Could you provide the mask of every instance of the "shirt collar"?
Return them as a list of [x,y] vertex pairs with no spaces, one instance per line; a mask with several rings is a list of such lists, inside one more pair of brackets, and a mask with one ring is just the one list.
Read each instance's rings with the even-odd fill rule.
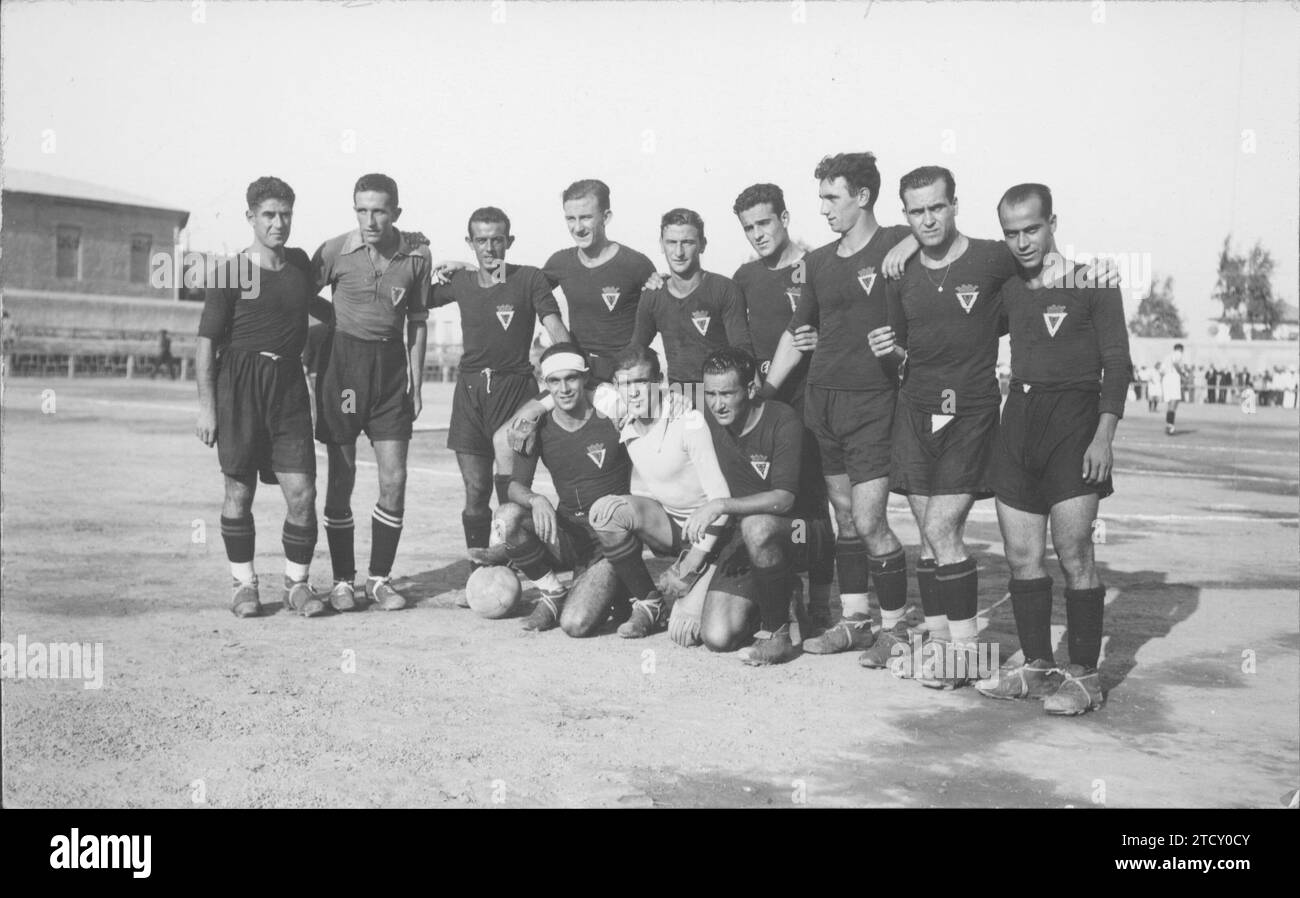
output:
[[[359,228],[348,234],[340,251],[342,255],[349,254],[366,245]],[[410,251],[405,235],[397,229],[393,228],[398,237],[397,249],[394,254],[394,258],[409,255]]]

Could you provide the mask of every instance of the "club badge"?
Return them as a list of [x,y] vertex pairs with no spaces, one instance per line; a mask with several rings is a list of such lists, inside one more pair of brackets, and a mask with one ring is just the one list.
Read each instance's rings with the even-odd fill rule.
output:
[[604,442],[590,444],[587,448],[587,455],[598,468],[603,469],[603,465],[606,455],[606,448]]
[[1049,335],[1054,338],[1058,332],[1064,320],[1067,316],[1066,307],[1062,305],[1054,305],[1048,307],[1043,314],[1043,316]]
[[959,286],[955,290],[956,296],[964,311],[969,314],[978,298],[979,290],[977,285],[969,284],[964,284]]
[[397,286],[391,288],[391,295],[392,303],[395,307],[401,303],[406,292],[404,287],[395,287]]
[[692,313],[691,319],[698,332],[703,336],[707,336],[707,332],[711,321],[711,315],[704,311],[700,310]]
[[508,330],[516,311],[512,305],[504,304],[496,306],[496,316],[501,325],[504,330]]
[[762,479],[767,480],[770,469],[770,460],[766,456],[755,454],[750,456],[750,462],[751,466]]
[[857,274],[857,280],[866,293],[870,293],[877,278],[877,274],[873,266],[868,268],[860,269]]
[[785,291],[790,303],[791,312],[795,313],[797,310],[798,301],[801,295],[801,288],[797,287],[792,287]]
[[601,291],[602,298],[609,311],[613,311],[620,297],[620,291],[618,287],[603,287]]

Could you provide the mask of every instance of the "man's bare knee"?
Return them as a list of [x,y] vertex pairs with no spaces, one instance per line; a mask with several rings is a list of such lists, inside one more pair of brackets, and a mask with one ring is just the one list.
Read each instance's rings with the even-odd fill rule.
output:
[[524,522],[531,519],[529,512],[522,506],[513,502],[508,502],[499,506],[493,514],[494,527],[498,527],[508,542],[520,536],[524,528]]
[[789,521],[776,515],[750,515],[741,519],[740,526],[742,539],[752,561],[757,565],[763,567],[771,567],[781,563],[785,541],[789,538],[790,528]]
[[629,496],[606,495],[597,500],[592,506],[589,512],[589,522],[602,541],[609,537],[617,537],[636,530],[638,523],[636,511]]
[[745,639],[744,628],[736,628],[732,622],[720,617],[710,619],[706,618],[701,624],[701,630],[700,635],[702,642],[709,650],[722,653],[734,651],[741,647]]

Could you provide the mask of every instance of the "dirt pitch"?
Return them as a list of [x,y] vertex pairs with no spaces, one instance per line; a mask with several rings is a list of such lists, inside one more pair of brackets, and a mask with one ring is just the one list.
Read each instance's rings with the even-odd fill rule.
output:
[[[1132,402],[1118,433],[1116,496],[1102,504],[1106,538],[1098,553],[1109,595],[1102,672],[1109,699],[1103,711],[1078,719],[1046,718],[1039,705],[993,703],[970,690],[941,694],[857,665],[855,656],[803,657],[779,669],[750,669],[731,656],[678,648],[663,634],[641,642],[520,632],[518,621],[484,621],[453,604],[467,572],[459,523],[460,483],[441,431],[418,432],[413,446],[406,525],[395,573],[415,607],[305,621],[279,608],[281,498],[264,487],[255,506],[266,617],[240,622],[227,611],[228,575],[219,531],[220,481],[215,456],[193,437],[193,384],[15,380],[4,387],[3,641],[103,643],[103,688],[68,680],[8,679],[3,684],[3,802],[10,807],[438,806],[1046,806],[1273,807],[1300,783],[1300,634],[1297,502],[1300,457],[1296,412],[1270,408],[1248,417],[1235,407],[1189,406],[1179,412],[1181,435],[1165,438],[1162,417]],[[967,534],[981,567],[981,616],[1007,658],[1017,648],[992,502],[978,504]],[[361,523],[375,500],[374,468],[363,467],[353,508]],[[424,424],[446,422],[447,389],[430,385]],[[914,556],[917,531],[897,499],[890,520]],[[328,580],[328,558],[322,538],[313,579]],[[358,560],[368,557],[369,527],[358,525]],[[1065,629],[1059,572],[1054,636]],[[53,414],[41,409],[53,389]]]

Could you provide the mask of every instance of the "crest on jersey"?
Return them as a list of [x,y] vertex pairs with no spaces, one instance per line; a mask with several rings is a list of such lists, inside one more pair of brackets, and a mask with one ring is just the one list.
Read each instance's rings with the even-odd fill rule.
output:
[[508,330],[515,313],[514,306],[504,304],[496,306],[496,316],[501,325],[504,330]]
[[1067,316],[1066,307],[1061,305],[1054,305],[1048,307],[1043,314],[1043,317],[1050,336],[1054,338],[1059,330],[1064,320]]
[[601,295],[603,300],[609,311],[613,311],[620,297],[620,291],[618,287],[614,286],[601,288]]
[[606,448],[604,442],[590,444],[587,448],[587,455],[598,468],[603,469],[603,465],[606,455]]
[[877,274],[873,266],[868,268],[860,269],[857,274],[857,279],[859,283],[866,292],[870,293],[877,278]]
[[785,293],[789,300],[792,314],[797,311],[798,301],[801,295],[801,287],[793,287],[786,290]]
[[393,305],[395,306],[399,305],[402,301],[406,292],[404,287],[395,287],[397,286],[391,288],[391,296]]
[[704,311],[698,310],[692,313],[691,319],[698,332],[703,336],[706,336],[711,320],[711,315]]
[[767,480],[770,469],[770,459],[766,456],[755,454],[750,454],[750,465],[762,479]]
[[973,284],[965,284],[958,286],[955,290],[956,297],[964,310],[968,315],[978,298],[979,292],[978,286]]

